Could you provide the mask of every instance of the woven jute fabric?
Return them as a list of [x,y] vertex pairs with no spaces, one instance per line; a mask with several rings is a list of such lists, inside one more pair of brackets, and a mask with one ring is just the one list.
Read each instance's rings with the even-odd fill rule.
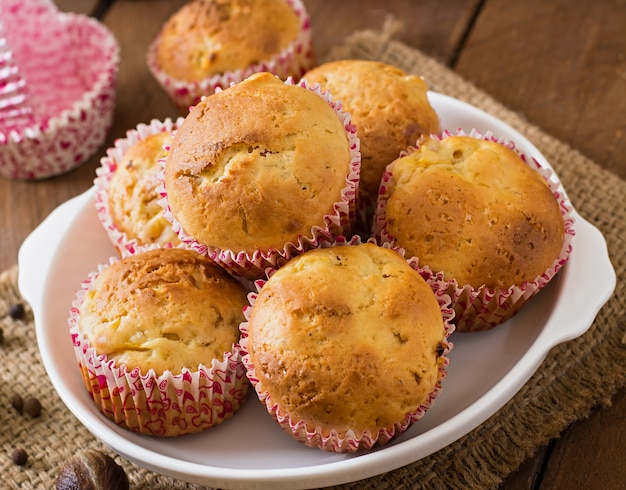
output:
[[[447,447],[410,465],[373,478],[332,488],[343,489],[494,488],[542,445],[556,437],[571,423],[587,416],[594,407],[609,404],[614,392],[626,384],[626,346],[623,341],[626,325],[626,183],[566,145],[541,131],[433,59],[390,39],[389,34],[364,31],[353,34],[330,57],[372,59],[396,65],[407,72],[423,76],[433,90],[464,100],[496,116],[518,130],[534,143],[555,168],[578,212],[603,232],[607,241],[609,252],[618,277],[616,290],[585,335],[553,349],[534,375],[504,407],[476,429]],[[23,301],[17,291],[17,267],[0,274],[0,325],[4,332],[4,342],[0,347],[1,380],[0,385],[0,443],[1,487],[21,489],[52,488],[59,470],[65,460],[80,449],[95,448],[111,454],[125,469],[134,489],[197,489],[201,487],[166,477],[136,466],[116,455],[84,429],[65,406],[47,379],[37,347],[32,314],[27,304],[24,318],[13,320],[7,313],[10,305]],[[9,403],[14,393],[37,396],[44,407],[38,418],[18,414]],[[26,466],[14,466],[10,455],[14,447],[25,447],[30,455]]]

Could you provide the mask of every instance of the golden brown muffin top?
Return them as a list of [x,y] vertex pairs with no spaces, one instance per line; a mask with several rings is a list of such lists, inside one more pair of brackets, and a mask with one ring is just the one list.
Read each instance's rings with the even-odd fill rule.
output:
[[271,74],[261,72],[221,92],[209,96],[191,111],[175,135],[165,168],[165,182],[168,200],[173,215],[183,226],[186,232],[203,244],[228,250],[252,252],[257,249],[282,248],[286,242],[295,242],[299,236],[309,236],[313,225],[324,226],[323,216],[334,214],[333,204],[341,201],[350,167],[350,154],[346,132],[338,116],[325,100],[311,91],[298,86],[287,85]]
[[135,239],[141,245],[158,244],[163,245],[170,243],[177,245],[180,241],[168,222],[163,216],[163,209],[158,203],[160,196],[156,190],[159,183],[157,177],[161,167],[157,160],[166,156],[164,146],[172,141],[168,132],[157,134],[151,135],[131,146],[124,154],[110,180],[107,193],[109,213],[114,224],[131,239]]
[[191,250],[177,249],[156,249],[127,257],[105,268],[96,279],[93,289],[88,292],[80,308],[79,327],[98,354],[104,354],[131,369],[137,367],[143,372],[153,369],[158,376],[167,370],[177,375],[185,367],[193,371],[201,364],[210,367],[213,359],[222,360],[225,352],[229,352],[239,338],[239,324],[243,319],[242,308],[248,303],[242,286],[211,261]]
[[344,431],[348,429],[376,431],[393,425],[426,401],[437,381],[445,333],[441,310],[432,290],[415,270],[396,252],[370,244],[311,250],[293,259],[274,273],[261,290],[251,310],[248,344],[250,355],[262,387],[283,410],[313,426]]
[[339,60],[320,65],[307,72],[303,77],[311,84],[318,83],[332,94],[333,100],[341,101],[343,109],[350,113],[352,121],[356,126],[361,145],[362,161],[360,194],[362,198],[375,202],[377,197],[380,181],[385,167],[399,156],[400,152],[415,144],[421,134],[439,133],[440,128],[438,115],[430,104],[427,95],[428,87],[422,78],[405,73],[397,67],[377,61],[357,60]]
[[408,256],[418,256],[420,266],[427,265],[435,271],[443,271],[447,280],[456,279],[460,285],[469,284],[476,288],[484,285],[494,288],[506,288],[534,280],[548,268],[560,254],[564,239],[564,223],[558,203],[543,177],[535,170],[528,167],[516,153],[499,143],[466,136],[450,136],[440,141],[429,137],[422,140],[417,151],[394,162],[391,167],[393,176],[387,188],[388,200],[386,210],[388,231],[406,251]]
[[186,81],[198,81],[211,75],[244,68],[262,61],[266,61],[287,48],[297,37],[301,28],[299,19],[285,0],[195,0],[186,4],[169,19],[164,26],[158,43],[157,60],[160,67],[174,78]]

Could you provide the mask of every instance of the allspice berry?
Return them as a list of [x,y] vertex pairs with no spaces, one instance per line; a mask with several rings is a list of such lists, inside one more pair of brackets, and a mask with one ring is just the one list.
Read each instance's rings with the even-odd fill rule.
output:
[[40,416],[41,412],[41,404],[38,399],[32,396],[29,396],[24,399],[23,404],[23,408],[24,412],[31,416],[35,418]]
[[28,459],[28,455],[26,451],[21,448],[17,448],[13,450],[11,454],[11,458],[14,464],[21,466],[25,465]]
[[24,402],[22,398],[19,394],[14,394],[11,399],[11,406],[20,414],[24,413],[23,412],[24,406]]
[[114,461],[111,457],[100,451],[94,450],[83,450],[68,459],[61,469],[56,481],[56,490],[129,490],[129,485],[128,478],[123,468]]

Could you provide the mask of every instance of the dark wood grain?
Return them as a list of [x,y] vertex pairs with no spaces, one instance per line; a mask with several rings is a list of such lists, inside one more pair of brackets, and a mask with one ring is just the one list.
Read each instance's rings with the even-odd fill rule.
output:
[[65,11],[77,13],[87,15],[91,15],[96,9],[99,3],[99,0],[84,0],[80,2],[73,0],[54,0],[56,5],[59,10],[65,12]]
[[500,490],[529,490],[539,488],[543,477],[544,467],[549,460],[549,450],[548,445],[540,448],[534,456],[528,459],[521,464],[518,470],[508,477],[504,483],[500,486]]
[[576,422],[556,440],[543,476],[541,490],[574,489],[596,490],[605,489],[624,489],[626,484],[626,466],[623,459],[626,454],[626,424],[623,419],[626,408],[626,392],[622,391],[616,395],[610,407],[596,410],[588,420]]
[[[626,178],[626,35],[626,1],[542,0],[515,1],[501,0],[393,0],[345,0],[338,2],[323,0],[304,0],[312,21],[315,49],[320,59],[352,32],[361,29],[380,29],[388,15],[401,20],[405,26],[396,38],[438,59],[543,129],[576,148],[605,168]],[[177,116],[177,111],[148,71],[145,61],[147,47],[166,18],[183,4],[184,0],[115,0],[101,20],[113,31],[122,49],[113,127],[103,147],[81,167],[65,175],[38,182],[11,181],[0,177],[0,271],[16,263],[18,249],[24,239],[55,207],[90,187],[105,148],[140,122]],[[612,408],[594,410],[589,419],[577,422],[548,447],[542,448],[503,483],[502,489],[622,488],[626,477],[624,450],[626,438],[626,396],[624,390],[615,397]],[[94,12],[99,0],[58,0],[59,8],[85,13]]]
[[396,0],[387,3],[376,0],[342,0],[341,4],[324,0],[303,0],[311,17],[314,36],[314,46],[317,53],[322,60],[331,48],[352,32],[363,29],[373,29],[380,30],[388,16],[403,23],[403,28],[394,38],[408,45],[418,47],[441,61],[448,62],[453,58],[470,22],[480,4],[479,0],[450,0],[443,2],[432,0],[426,1]]
[[626,153],[626,19],[626,2],[613,0],[586,1],[582,0],[532,0],[526,1],[490,0],[484,4],[461,52],[455,70],[549,133],[568,143],[604,167],[626,179],[626,168],[624,157]]

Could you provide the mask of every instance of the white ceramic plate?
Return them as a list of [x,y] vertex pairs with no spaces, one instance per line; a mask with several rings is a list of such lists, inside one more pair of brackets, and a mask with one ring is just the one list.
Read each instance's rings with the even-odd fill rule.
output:
[[[553,346],[581,335],[589,328],[599,309],[611,295],[616,280],[603,237],[596,228],[576,214],[573,252],[568,263],[551,283],[541,292],[512,320],[492,331],[472,334],[453,334],[449,373],[442,392],[426,415],[407,432],[384,447],[351,455],[330,454],[303,446],[281,431],[257,400],[253,392],[240,412],[224,424],[203,433],[172,439],[162,439],[135,434],[118,427],[97,411],[82,383],[68,332],[67,316],[74,293],[83,278],[115,253],[97,217],[91,189],[57,208],[25,241],[19,253],[19,289],[34,310],[37,338],[43,361],[53,385],[67,406],[87,429],[118,453],[137,464],[157,472],[192,482],[226,488],[312,488],[359,480],[409,464],[450,444],[476,427],[502,407],[528,380]],[[534,156],[544,165],[549,166],[537,149],[520,134],[499,120],[471,106],[446,96],[430,93],[431,102],[441,117],[443,127],[452,130],[474,128],[514,139],[523,151]]]

